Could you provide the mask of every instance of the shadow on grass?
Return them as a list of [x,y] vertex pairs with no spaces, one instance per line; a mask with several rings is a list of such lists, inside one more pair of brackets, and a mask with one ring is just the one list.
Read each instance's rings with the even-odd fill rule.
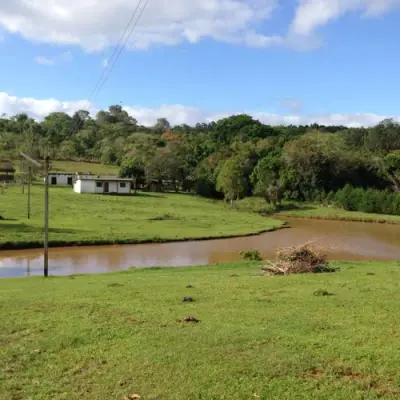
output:
[[294,203],[285,203],[287,204],[282,204],[277,207],[276,212],[289,211],[301,210],[306,211],[314,210],[316,208],[305,205],[301,205]]
[[[32,233],[43,232],[43,228],[41,227],[36,227],[28,225],[22,223],[18,224],[14,223],[10,224],[9,223],[5,224],[0,223],[0,230],[7,230],[19,232],[28,232]],[[77,230],[71,229],[53,228],[49,228],[49,232],[54,233],[75,233],[79,231]]]
[[162,193],[149,192],[145,192],[139,191],[141,192],[132,193],[131,195],[133,196],[142,197],[159,198],[166,198],[166,195]]

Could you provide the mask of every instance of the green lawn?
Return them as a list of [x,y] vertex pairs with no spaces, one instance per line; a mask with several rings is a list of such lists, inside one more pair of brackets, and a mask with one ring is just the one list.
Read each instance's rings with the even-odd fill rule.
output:
[[383,222],[400,223],[400,216],[379,214],[367,213],[352,211],[347,211],[343,209],[311,204],[305,204],[301,205],[300,204],[298,209],[290,210],[285,210],[278,213],[275,215],[289,216],[293,217],[314,218],[338,220],[349,220],[371,222]]
[[[54,160],[50,163],[52,164],[51,171],[54,172],[68,172],[72,173],[81,172],[90,173],[98,175],[118,175],[119,170],[117,166],[111,165],[106,165],[98,163],[94,163],[73,161],[60,161]],[[18,173],[20,170],[20,160],[14,160],[13,164]]]
[[334,220],[363,221],[366,222],[381,222],[400,223],[400,216],[368,213],[348,211],[331,206],[326,206],[309,203],[283,203],[284,209],[277,212],[270,206],[266,203],[264,199],[257,197],[249,197],[236,203],[237,210],[250,211],[263,214],[274,214],[277,216],[283,216],[307,218]]
[[[133,270],[112,274],[50,278],[0,279],[0,399],[69,400],[122,400],[125,395],[136,393],[144,400],[257,399],[276,400],[311,399],[331,400],[400,398],[400,336],[399,331],[400,263],[335,263],[342,268],[337,273],[281,277],[261,277],[259,264],[247,263],[189,268]],[[176,321],[186,316],[194,316],[201,321],[196,324],[186,324]],[[332,295],[324,297],[313,294],[320,289],[329,291]],[[182,303],[183,296],[193,296],[195,303]]]
[[[50,227],[49,240],[52,245],[83,244],[122,243],[132,243],[150,241],[180,240],[192,238],[206,238],[245,235],[273,229],[281,226],[282,222],[270,219],[248,212],[231,211],[220,201],[212,201],[191,195],[143,193],[133,196],[125,196],[78,194],[68,187],[50,187]],[[0,221],[0,247],[6,248],[36,246],[41,246],[43,235],[43,186],[34,186],[32,192],[32,218],[28,220],[26,214],[27,195],[21,193],[20,187],[8,188],[5,194],[0,194],[0,215],[7,220]]]
[[52,172],[74,172],[72,173],[80,172],[89,172],[93,174],[100,175],[118,175],[118,167],[111,165],[105,165],[97,163],[78,162],[70,161],[52,161]]

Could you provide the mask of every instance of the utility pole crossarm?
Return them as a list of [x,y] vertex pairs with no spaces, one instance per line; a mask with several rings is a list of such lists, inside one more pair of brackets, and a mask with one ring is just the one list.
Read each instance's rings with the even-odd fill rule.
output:
[[35,160],[30,157],[24,153],[23,152],[19,152],[21,153],[19,154],[31,163],[35,165],[40,168],[42,167],[42,164]]

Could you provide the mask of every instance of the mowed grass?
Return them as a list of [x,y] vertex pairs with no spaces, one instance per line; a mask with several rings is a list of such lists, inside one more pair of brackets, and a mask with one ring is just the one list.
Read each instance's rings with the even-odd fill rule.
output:
[[279,211],[274,210],[264,199],[257,197],[249,197],[236,203],[237,209],[245,211],[250,211],[265,214],[280,216],[282,216],[319,219],[353,221],[376,222],[385,223],[383,222],[396,223],[400,223],[400,216],[368,213],[352,211],[347,211],[343,209],[331,206],[326,206],[309,203],[291,203],[283,202],[283,208]]
[[355,221],[400,223],[400,216],[392,215],[379,214],[359,212],[357,211],[348,211],[339,208],[310,204],[305,204],[303,205],[299,205],[299,209],[289,210],[284,210],[276,214],[285,216],[309,218],[329,219],[336,220],[350,220]]
[[[117,176],[119,171],[118,167],[113,165],[106,165],[99,163],[93,163],[77,161],[64,161],[52,160],[51,165],[51,172],[65,172],[74,173],[78,172],[89,173],[89,172],[96,175],[113,175]],[[13,164],[17,171],[20,172],[21,165],[20,160],[14,160]]]
[[[189,268],[131,270],[113,274],[48,278],[0,279],[0,399],[50,399],[91,400],[120,399],[129,394],[139,394],[142,400],[255,399],[319,399],[330,400],[400,398],[400,336],[399,331],[400,263],[334,263],[342,269],[336,273],[281,277],[260,276],[260,264],[247,263]],[[177,322],[186,316],[195,316],[200,323]],[[195,301],[191,303],[182,302],[183,296],[192,296]],[[329,296],[315,296],[323,290],[330,292]]]
[[70,172],[74,173],[79,172],[90,173],[98,175],[118,175],[118,167],[111,165],[105,165],[98,163],[79,162],[71,161],[52,161],[52,167],[51,172]]
[[[167,194],[141,193],[136,196],[127,196],[80,194],[74,193],[71,187],[50,187],[50,223],[49,240],[52,245],[122,243],[151,242],[245,235],[268,230],[281,226],[282,222],[248,212],[230,211],[222,201],[211,201],[195,196],[180,194]],[[27,220],[27,195],[22,193],[19,187],[8,188],[5,194],[0,194],[0,214],[5,220],[0,221],[0,247],[7,248],[40,246],[43,239],[43,186],[32,186],[32,218]]]

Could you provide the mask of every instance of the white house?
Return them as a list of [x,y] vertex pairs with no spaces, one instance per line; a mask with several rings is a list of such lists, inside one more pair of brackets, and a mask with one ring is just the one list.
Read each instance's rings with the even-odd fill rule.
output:
[[73,184],[73,180],[74,174],[72,173],[50,173],[49,176],[49,184],[52,185],[68,185],[72,186]]
[[114,176],[103,176],[85,175],[81,175],[77,174],[74,178],[73,187],[74,192],[79,193],[99,193],[103,194],[107,193],[120,194],[127,194],[131,193],[132,180],[130,179],[119,178]]

